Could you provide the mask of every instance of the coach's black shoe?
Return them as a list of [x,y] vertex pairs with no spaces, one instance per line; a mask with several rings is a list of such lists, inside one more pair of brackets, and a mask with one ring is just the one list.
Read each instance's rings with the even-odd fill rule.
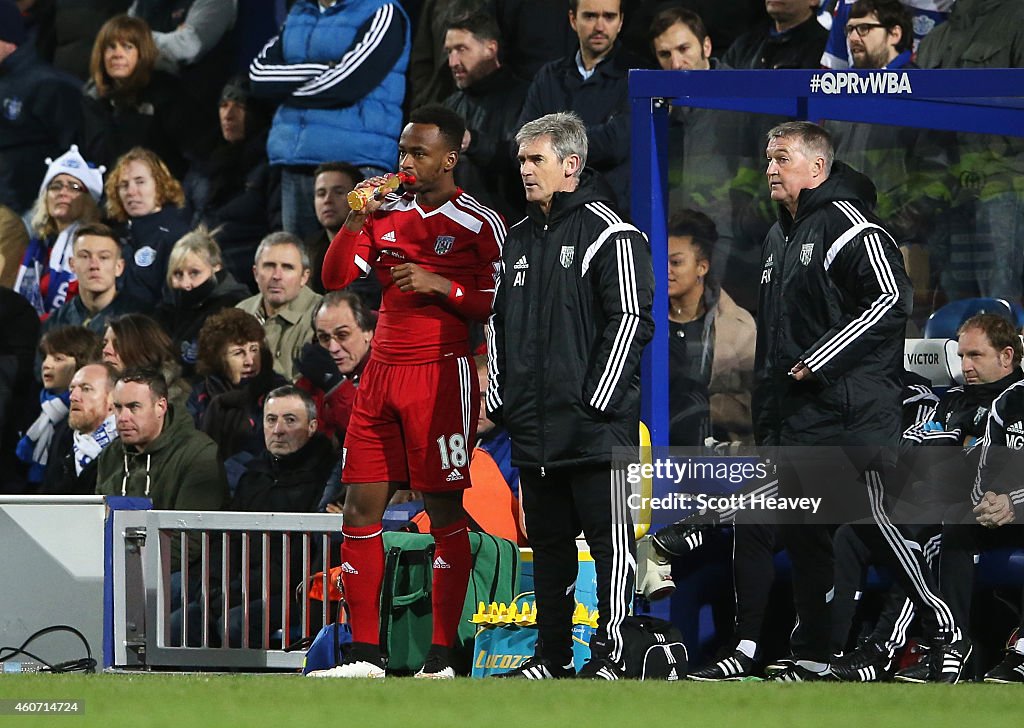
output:
[[552,679],[567,679],[575,677],[572,661],[563,666],[557,666],[544,658],[535,655],[516,668],[502,674],[492,675],[497,678],[539,680]]
[[612,680],[616,680],[625,679],[625,672],[621,665],[617,664],[609,658],[605,657],[592,657],[581,667],[576,676],[579,679]]
[[833,672],[841,681],[852,682],[873,682],[886,681],[892,678],[893,655],[883,646],[874,640],[866,640],[848,655],[833,660],[831,665]]
[[709,510],[703,513],[696,513],[673,524],[664,527],[655,533],[652,539],[656,548],[668,556],[684,556],[697,548],[703,543],[704,531],[719,526],[719,517],[716,511]]
[[824,672],[815,672],[807,669],[795,663],[789,665],[781,671],[771,674],[766,680],[776,682],[837,682],[838,679],[831,669],[827,667]]
[[929,653],[929,663],[928,682],[952,684],[959,682],[967,662],[972,652],[972,644],[968,638],[964,637],[953,642],[947,638],[940,638],[933,640]]
[[757,670],[755,661],[737,650],[730,656],[724,658],[715,663],[688,675],[688,679],[698,681],[733,681],[755,676]]
[[925,654],[919,662],[901,669],[895,673],[894,678],[896,682],[923,684],[928,682],[929,672],[930,672],[929,655]]
[[983,682],[1005,684],[1024,683],[1024,656],[1011,648],[1006,651],[1004,659],[1000,663],[985,674]]

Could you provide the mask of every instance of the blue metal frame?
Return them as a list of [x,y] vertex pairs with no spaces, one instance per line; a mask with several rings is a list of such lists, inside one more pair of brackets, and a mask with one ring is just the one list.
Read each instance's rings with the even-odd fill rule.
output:
[[[654,299],[655,335],[643,358],[642,417],[649,427],[653,446],[668,445],[668,355],[666,275],[667,266],[666,231],[668,109],[667,98],[680,105],[781,115],[810,120],[829,119],[1024,137],[1024,69],[919,70],[901,71],[756,70],[752,71],[631,71],[629,78],[632,118],[633,221],[649,236],[657,284]],[[897,93],[860,92],[858,87],[868,88],[882,80]]]

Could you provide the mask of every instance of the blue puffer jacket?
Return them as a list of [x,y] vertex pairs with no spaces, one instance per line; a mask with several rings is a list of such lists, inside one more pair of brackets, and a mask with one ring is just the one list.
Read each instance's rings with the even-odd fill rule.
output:
[[410,43],[409,22],[399,4],[385,0],[341,0],[322,12],[314,0],[298,0],[290,11],[280,34],[270,42],[249,67],[254,94],[281,102],[268,139],[268,157],[273,165],[312,165],[331,160],[344,160],[359,166],[371,165],[391,169],[396,164]]

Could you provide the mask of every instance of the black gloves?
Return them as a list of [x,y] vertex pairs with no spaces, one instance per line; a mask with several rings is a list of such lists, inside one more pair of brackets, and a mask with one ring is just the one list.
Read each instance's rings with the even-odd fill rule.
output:
[[344,381],[344,376],[340,371],[328,351],[316,343],[306,343],[301,350],[300,356],[295,363],[300,373],[304,376],[317,388],[328,394]]

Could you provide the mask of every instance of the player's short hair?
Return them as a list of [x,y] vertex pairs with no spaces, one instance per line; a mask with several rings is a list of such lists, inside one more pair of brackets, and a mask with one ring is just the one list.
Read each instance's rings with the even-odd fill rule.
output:
[[653,18],[648,33],[648,39],[652,42],[676,24],[684,24],[702,44],[709,35],[703,20],[697,13],[689,9],[677,6],[671,6],[658,11]]
[[977,329],[985,334],[989,342],[996,351],[1001,351],[1009,346],[1013,351],[1013,366],[1019,366],[1024,356],[1024,346],[1013,322],[1009,319],[1002,315],[993,313],[979,313],[967,319],[959,328],[957,332],[958,336],[970,329]]
[[535,141],[544,136],[548,136],[552,147],[560,162],[572,155],[577,155],[581,161],[576,173],[577,179],[586,165],[588,149],[588,141],[586,128],[579,116],[572,112],[559,112],[546,115],[524,124],[516,134],[515,141],[518,146]]
[[278,231],[269,234],[262,239],[257,248],[254,257],[254,265],[258,265],[262,256],[269,248],[282,245],[292,245],[299,251],[303,270],[309,270],[311,266],[307,249],[302,240],[297,236],[289,232],[283,231]]
[[[577,12],[579,0],[569,0],[569,5],[570,11],[574,14]],[[619,0],[619,10],[620,14],[624,15],[624,10],[622,6],[622,0]]]
[[377,316],[359,295],[349,290],[339,290],[326,293],[314,308],[310,320],[311,328],[315,331],[317,318],[323,310],[343,304],[347,304],[351,310],[357,326],[364,332],[374,331],[377,323]]
[[781,138],[798,139],[808,156],[820,156],[824,158],[826,175],[830,174],[834,158],[834,149],[831,136],[823,127],[808,121],[788,121],[775,126],[767,133],[766,138],[768,142]]
[[146,385],[153,394],[155,399],[168,399],[168,386],[165,377],[159,370],[150,368],[130,368],[120,375],[118,382],[138,383]]
[[315,402],[307,392],[294,385],[289,384],[278,387],[270,391],[266,396],[264,402],[264,409],[267,403],[272,399],[288,397],[296,397],[301,400],[308,416],[309,421],[317,420],[317,411]]
[[697,251],[699,258],[710,262],[712,260],[713,248],[719,237],[716,225],[712,219],[704,213],[693,209],[684,209],[673,213],[669,219],[667,227],[669,236],[690,236]]
[[409,124],[415,124],[432,125],[438,127],[442,137],[450,150],[460,151],[466,128],[465,120],[456,112],[440,104],[428,104],[411,111],[409,118]]
[[901,0],[857,0],[850,9],[849,18],[861,18],[873,14],[878,18],[878,22],[888,30],[898,26],[902,32],[901,40],[895,46],[896,51],[901,53],[912,48],[913,40],[913,21],[906,7]]

